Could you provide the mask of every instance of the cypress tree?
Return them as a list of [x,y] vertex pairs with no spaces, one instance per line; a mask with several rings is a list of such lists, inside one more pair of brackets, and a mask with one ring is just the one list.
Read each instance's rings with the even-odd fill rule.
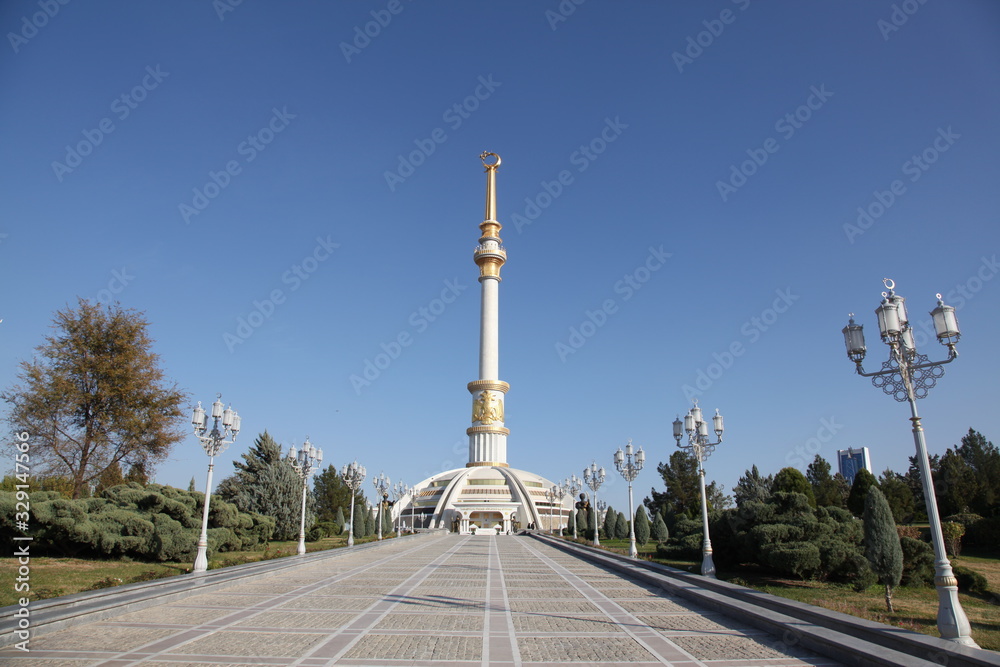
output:
[[868,492],[871,487],[878,487],[877,479],[867,470],[862,468],[857,471],[854,478],[850,493],[847,500],[847,509],[851,511],[856,517],[861,517],[865,510],[865,506]]
[[878,581],[885,587],[885,599],[888,611],[893,613],[892,598],[893,588],[899,585],[903,569],[903,557],[900,542],[891,510],[884,496],[877,486],[871,486],[866,495],[863,515],[865,555],[877,577]]
[[614,537],[617,539],[627,539],[629,536],[629,523],[624,513],[618,513],[617,516]]
[[634,529],[636,541],[639,546],[645,545],[649,541],[650,535],[650,524],[644,507],[641,503],[636,511],[634,519]]
[[669,537],[669,532],[661,514],[657,512],[651,528],[651,537],[659,543],[665,542]]
[[353,535],[356,540],[366,536],[366,529],[367,529],[365,516],[368,513],[363,503],[356,503],[354,511],[354,522],[352,528]]
[[589,526],[590,511],[589,508],[577,510],[576,515],[578,537],[582,538],[586,537]]
[[374,509],[370,510],[366,508],[363,515],[365,520],[365,536],[371,536],[376,534],[376,514]]
[[605,515],[603,526],[603,531],[605,536],[610,539],[614,536],[614,531],[618,513],[614,509],[609,507]]
[[338,507],[335,521],[340,528],[342,533],[344,528],[345,523],[345,519],[342,507]]

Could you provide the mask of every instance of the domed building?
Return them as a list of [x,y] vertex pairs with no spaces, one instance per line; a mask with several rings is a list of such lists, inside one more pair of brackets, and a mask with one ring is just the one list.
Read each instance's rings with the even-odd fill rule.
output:
[[575,499],[555,492],[561,491],[554,483],[536,474],[512,468],[507,464],[507,437],[510,431],[505,426],[505,396],[511,386],[498,378],[498,304],[500,272],[507,258],[499,233],[502,225],[496,220],[496,172],[501,159],[494,153],[483,153],[481,157],[487,176],[485,220],[480,224],[481,235],[473,259],[480,269],[481,299],[481,329],[479,359],[479,379],[467,384],[472,397],[471,425],[466,430],[469,440],[469,461],[465,467],[440,473],[417,484],[412,492],[394,506],[393,513],[406,526],[417,528],[445,528],[464,534],[474,533],[480,530],[494,530],[504,533],[522,528],[556,529],[567,525]]

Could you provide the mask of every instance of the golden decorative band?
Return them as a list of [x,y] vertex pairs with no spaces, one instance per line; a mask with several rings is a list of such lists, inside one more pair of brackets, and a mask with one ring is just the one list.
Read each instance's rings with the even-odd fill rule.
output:
[[471,462],[467,463],[466,467],[509,467],[508,463],[502,462]]
[[957,587],[958,583],[957,578],[953,576],[947,576],[943,577],[935,577],[935,586],[940,587]]
[[468,383],[467,388],[470,393],[481,390],[488,390],[499,391],[505,393],[509,391],[510,385],[504,381],[492,380],[477,380]]
[[484,426],[475,426],[467,428],[467,435],[472,435],[480,433],[488,433],[508,436],[510,433],[509,429],[504,427]]

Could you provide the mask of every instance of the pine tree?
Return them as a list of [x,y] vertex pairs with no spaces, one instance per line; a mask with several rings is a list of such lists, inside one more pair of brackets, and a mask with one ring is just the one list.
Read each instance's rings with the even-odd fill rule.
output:
[[893,589],[900,584],[903,568],[903,556],[899,538],[889,505],[877,486],[871,485],[867,493],[863,515],[865,555],[878,579],[885,588],[885,599],[888,611],[893,613],[892,599]]
[[196,481],[194,476],[192,476],[187,489],[190,492],[195,492],[196,490]]
[[762,478],[756,465],[753,465],[751,470],[747,470],[742,478],[740,478],[733,490],[737,506],[742,507],[749,502],[765,502],[771,493],[771,489],[774,479],[772,474]]
[[640,504],[636,511],[634,519],[634,530],[636,542],[640,546],[644,545],[649,541],[651,529],[649,520],[645,510],[644,506]]
[[[338,509],[342,510],[343,514],[349,515],[352,498],[352,491],[344,482],[335,466],[329,465],[315,475],[313,491],[316,504],[317,521],[334,521]],[[356,495],[356,501],[367,502],[363,491],[359,489]]]
[[36,476],[67,476],[73,483],[73,498],[83,498],[104,471],[116,463],[122,468],[141,463],[145,470],[166,459],[173,445],[185,438],[181,407],[187,398],[173,386],[168,386],[157,355],[151,352],[153,342],[147,332],[149,324],[141,313],[114,305],[106,307],[80,299],[77,307],[57,312],[53,324],[54,332],[38,348],[33,362],[20,362],[19,383],[0,396],[9,404],[8,422],[17,430],[32,434],[32,474]]
[[[234,461],[235,473],[221,481],[216,492],[221,498],[236,505],[240,511],[265,515],[275,519],[275,527],[272,540],[291,540],[298,536],[301,516],[302,480],[282,455],[280,445],[265,431],[254,442],[253,446],[242,456],[242,461]],[[306,518],[305,524],[308,528],[313,522],[314,513],[311,495],[307,494]]]
[[817,506],[824,507],[832,506],[837,507],[843,507],[847,499],[842,493],[841,485],[831,474],[831,465],[821,455],[817,454],[813,462],[807,467],[806,478],[812,487]]
[[666,542],[669,537],[669,532],[661,514],[657,513],[653,522],[651,530],[651,537],[659,543]]

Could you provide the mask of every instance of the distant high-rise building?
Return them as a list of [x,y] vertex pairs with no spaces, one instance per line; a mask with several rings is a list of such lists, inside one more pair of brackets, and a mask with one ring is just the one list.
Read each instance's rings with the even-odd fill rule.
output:
[[873,474],[871,463],[869,448],[865,447],[859,448],[849,448],[845,450],[837,450],[838,458],[839,472],[849,483],[853,484],[854,478],[857,472],[862,468]]

